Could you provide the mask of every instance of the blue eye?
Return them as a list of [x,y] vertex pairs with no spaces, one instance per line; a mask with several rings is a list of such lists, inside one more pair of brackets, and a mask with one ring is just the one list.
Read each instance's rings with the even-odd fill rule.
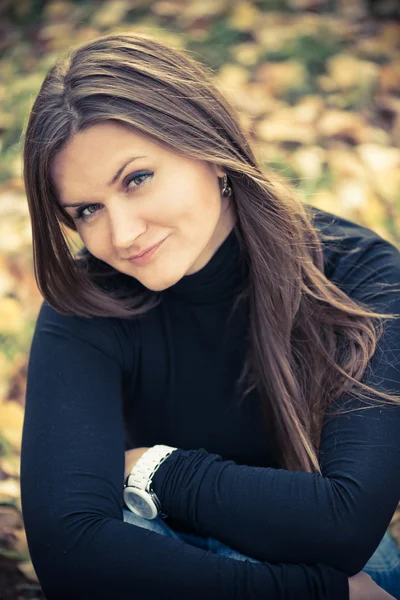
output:
[[93,213],[94,212],[89,212],[89,215],[84,214],[84,212],[92,207],[99,206],[98,204],[92,204],[84,206],[83,206],[76,210],[75,220],[79,220],[80,219],[84,221],[87,221]]
[[[129,192],[132,188],[128,187],[131,182],[134,181],[139,178],[146,178],[153,175],[154,174],[152,172],[144,171],[141,172],[137,172],[127,176],[124,181],[123,183],[126,188],[127,188]],[[134,186],[134,188],[138,188],[139,187],[143,184],[146,179],[144,181],[140,181],[137,185]]]
[[[140,187],[144,184],[146,180],[154,175],[154,173],[149,171],[139,171],[134,173],[127,176],[123,181],[123,185],[128,193],[136,191]],[[92,211],[89,210],[89,214],[85,214],[84,210],[85,211],[94,207],[99,207],[101,204],[88,204],[80,207],[76,210],[75,219],[78,220],[88,221],[98,210]],[[139,182],[136,186],[130,186],[131,182],[143,178],[145,179]]]

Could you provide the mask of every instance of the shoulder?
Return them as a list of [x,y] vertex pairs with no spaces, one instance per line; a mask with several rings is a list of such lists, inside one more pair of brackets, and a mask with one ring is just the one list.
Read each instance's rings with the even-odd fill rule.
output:
[[333,251],[346,253],[346,250],[353,249],[362,248],[381,244],[394,246],[388,241],[371,229],[358,223],[310,205],[306,205],[314,225],[324,246],[324,251]]
[[57,311],[45,301],[43,301],[37,319],[34,333],[32,347],[38,349],[42,346],[47,348],[64,346],[66,354],[74,352],[84,357],[90,353],[100,353],[119,363],[122,367],[127,364],[131,364],[130,356],[134,351],[137,344],[136,324],[134,320],[104,317],[87,317],[66,315]]
[[400,283],[400,252],[398,248],[371,229],[355,222],[309,205],[307,207],[312,218],[313,225],[316,229],[323,247],[325,276],[336,283],[341,282],[358,285],[365,279],[393,283]]

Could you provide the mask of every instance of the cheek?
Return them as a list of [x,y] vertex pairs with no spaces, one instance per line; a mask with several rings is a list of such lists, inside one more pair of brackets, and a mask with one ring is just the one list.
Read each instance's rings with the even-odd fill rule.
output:
[[101,233],[97,231],[94,226],[93,229],[89,231],[83,231],[80,235],[82,241],[84,245],[89,251],[93,255],[99,258],[107,254],[107,249],[108,245],[107,238],[105,232]]
[[190,186],[186,186],[186,190],[180,190],[180,194],[171,195],[173,200],[168,202],[168,209],[159,213],[172,218],[181,219],[196,223],[203,223],[218,215],[221,207],[221,203],[218,191],[211,185],[206,185],[201,181],[194,180]]

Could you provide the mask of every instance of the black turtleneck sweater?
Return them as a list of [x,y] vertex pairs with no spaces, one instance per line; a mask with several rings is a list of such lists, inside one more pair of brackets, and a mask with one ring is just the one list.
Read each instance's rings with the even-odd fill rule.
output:
[[[389,523],[400,496],[400,409],[382,406],[325,419],[319,457],[323,476],[276,468],[255,391],[240,407],[236,381],[242,371],[248,321],[245,303],[232,312],[233,301],[244,284],[235,228],[203,269],[182,279],[163,293],[162,303],[139,319],[66,317],[43,303],[37,322],[30,353],[21,464],[21,487],[23,514],[32,561],[48,600],[109,599],[237,600],[348,599],[348,576],[359,572],[377,547]],[[351,296],[380,311],[400,313],[400,292],[389,292],[384,283],[400,283],[400,251],[368,229],[313,208],[317,230],[340,237],[335,243],[324,243],[325,274]],[[124,450],[133,447],[148,447],[159,443],[179,447],[156,472],[153,485],[172,526],[215,538],[262,563],[234,560],[123,522]],[[391,321],[373,356],[365,381],[400,395],[400,324]],[[358,406],[355,400],[343,395],[345,407]]]

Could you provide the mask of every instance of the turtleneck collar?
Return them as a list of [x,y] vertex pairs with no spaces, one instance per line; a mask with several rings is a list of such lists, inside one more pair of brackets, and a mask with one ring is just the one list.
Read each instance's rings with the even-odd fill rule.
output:
[[191,303],[215,303],[230,299],[243,289],[247,270],[242,255],[237,230],[235,226],[205,266],[197,272],[185,276],[167,290],[169,294],[173,294]]

